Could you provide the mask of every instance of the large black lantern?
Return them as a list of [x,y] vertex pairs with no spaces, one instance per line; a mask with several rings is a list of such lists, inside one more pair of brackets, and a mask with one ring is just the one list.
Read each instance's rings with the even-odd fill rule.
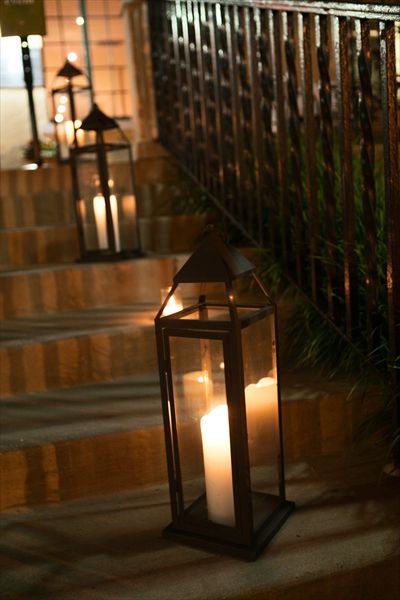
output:
[[115,120],[105,115],[95,103],[90,113],[82,122],[81,129],[92,137],[92,143],[71,147],[71,165],[78,231],[82,260],[117,260],[141,255],[134,178],[134,168],[130,143]]
[[[155,320],[172,515],[172,522],[164,531],[165,537],[203,548],[254,560],[291,513],[295,505],[285,499],[284,471],[276,338],[276,308],[254,272],[254,266],[235,249],[226,244],[214,231],[207,233],[199,247],[175,276],[173,285]],[[178,287],[183,297],[183,308],[177,312],[164,311]],[[252,288],[251,300],[246,300],[246,290]],[[259,296],[254,299],[255,287]]]
[[75,146],[85,141],[85,135],[83,130],[79,130],[83,116],[87,115],[91,107],[91,87],[88,83],[82,71],[67,60],[56,75],[55,86],[52,90],[53,118],[55,126],[57,149],[57,154],[59,162],[65,162],[69,160],[71,146]]

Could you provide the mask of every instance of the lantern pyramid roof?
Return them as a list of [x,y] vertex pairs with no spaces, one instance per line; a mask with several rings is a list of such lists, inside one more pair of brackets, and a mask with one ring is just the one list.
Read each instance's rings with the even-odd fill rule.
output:
[[115,119],[111,118],[102,111],[100,109],[96,103],[94,103],[90,112],[83,120],[80,129],[88,131],[104,131],[112,129],[118,129],[118,125]]
[[59,76],[64,77],[68,79],[72,79],[72,78],[83,74],[83,71],[77,67],[67,60],[66,60],[62,68],[57,72],[57,76]]
[[174,277],[174,283],[227,282],[232,281],[243,275],[247,274],[255,270],[255,266],[236,249],[225,242],[217,231],[213,230],[208,230],[205,234],[203,239],[198,247],[187,261]]

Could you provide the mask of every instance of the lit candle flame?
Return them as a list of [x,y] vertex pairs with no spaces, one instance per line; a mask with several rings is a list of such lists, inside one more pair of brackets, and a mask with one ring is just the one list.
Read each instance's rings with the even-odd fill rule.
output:
[[175,300],[174,295],[172,295],[164,309],[163,314],[165,316],[175,313],[179,311],[183,308],[182,304],[180,304]]

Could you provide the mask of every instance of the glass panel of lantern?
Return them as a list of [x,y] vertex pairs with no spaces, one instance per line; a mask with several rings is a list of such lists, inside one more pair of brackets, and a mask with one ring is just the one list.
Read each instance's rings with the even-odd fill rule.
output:
[[83,130],[79,129],[83,118],[90,111],[91,105],[91,88],[83,72],[67,60],[57,73],[54,87],[52,90],[53,118],[56,132],[57,154],[59,162],[65,162],[69,160],[70,155],[69,148],[73,145],[83,144],[87,142],[87,135]]
[[137,213],[131,145],[115,120],[104,114],[95,103],[90,113],[83,121],[80,129],[93,135],[95,142],[71,148],[71,163],[78,230],[82,260],[117,260],[141,255]]
[[[259,280],[254,274],[254,266],[236,251],[225,244],[215,232],[207,234],[198,249],[175,276],[173,285],[156,318],[156,326],[168,468],[171,496],[172,523],[163,531],[166,537],[205,548],[209,548],[254,560],[295,507],[285,499],[282,440],[275,324],[276,310]],[[250,278],[253,289],[250,299],[242,299]],[[183,308],[171,300],[180,289],[183,300]],[[258,298],[254,297],[254,282],[258,290]],[[178,309],[171,313],[170,307],[175,305]]]

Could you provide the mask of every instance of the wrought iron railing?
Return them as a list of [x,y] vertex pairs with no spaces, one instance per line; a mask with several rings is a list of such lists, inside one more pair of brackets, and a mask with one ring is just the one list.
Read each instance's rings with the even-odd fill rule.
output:
[[295,282],[350,340],[362,340],[367,351],[374,351],[381,342],[382,327],[388,330],[390,367],[395,379],[394,361],[400,354],[400,213],[399,136],[400,9],[397,1],[380,4],[279,0],[160,0],[148,2],[152,41],[154,78],[160,140],[210,193],[221,210],[257,245],[268,249]]

